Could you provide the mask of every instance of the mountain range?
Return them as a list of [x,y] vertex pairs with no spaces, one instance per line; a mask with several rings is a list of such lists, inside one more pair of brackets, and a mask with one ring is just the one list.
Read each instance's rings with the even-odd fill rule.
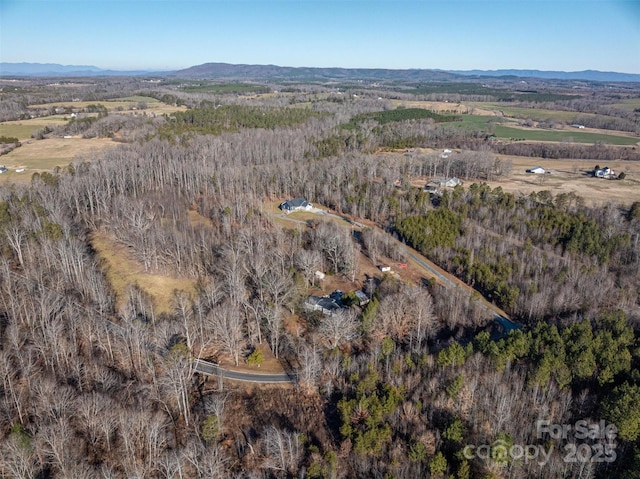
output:
[[150,74],[164,74],[164,72],[156,72],[144,70],[126,71],[111,70],[103,69],[90,65],[65,65],[50,63],[16,63],[0,62],[0,77],[75,77],[98,76],[130,76]]
[[207,63],[176,71],[163,71],[141,70],[129,71],[107,70],[90,65],[64,65],[48,63],[11,63],[1,62],[0,67],[0,77],[70,77],[93,76],[128,76],[143,75],[166,76],[189,79],[254,80],[365,80],[380,81],[389,80],[414,81],[458,81],[471,77],[532,78],[566,80],[577,80],[607,82],[640,82],[640,74],[636,74],[590,70],[574,72],[508,69],[496,70],[450,70],[428,69],[382,69],[348,68],[294,67],[285,67],[273,65],[254,65],[219,63]]

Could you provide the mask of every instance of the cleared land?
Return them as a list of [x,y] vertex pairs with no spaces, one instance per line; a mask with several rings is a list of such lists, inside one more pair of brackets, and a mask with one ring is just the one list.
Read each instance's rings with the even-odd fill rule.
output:
[[630,99],[626,99],[621,101],[621,102],[608,105],[612,107],[621,109],[631,111],[638,109],[640,109],[640,98],[632,98]]
[[12,137],[17,138],[21,141],[26,141],[32,138],[32,135],[41,130],[47,126],[62,126],[68,122],[68,118],[64,115],[53,115],[44,117],[25,120],[11,121],[0,123],[0,136]]
[[[611,203],[616,203],[628,206],[635,201],[640,201],[640,162],[618,161],[602,163],[595,160],[553,160],[503,155],[495,155],[504,160],[512,161],[513,168],[511,176],[494,181],[472,180],[463,181],[465,188],[475,182],[485,182],[493,188],[500,186],[505,192],[526,195],[539,191],[548,190],[555,196],[559,194],[572,192],[584,199],[585,204],[593,206]],[[602,167],[609,166],[617,173],[624,172],[627,177],[623,180],[612,180],[592,177],[591,173],[597,164]],[[536,174],[526,173],[526,169],[539,166],[552,173],[548,174]],[[412,179],[412,184],[417,187],[421,187],[430,181],[430,178],[421,177]]]
[[[160,114],[171,113],[178,111],[184,111],[188,108],[182,106],[168,105],[152,97],[138,96],[131,96],[129,97],[119,98],[110,100],[67,102],[58,102],[33,105],[29,106],[30,109],[48,109],[56,107],[63,107],[71,109],[82,109],[92,105],[103,105],[109,112],[134,113],[142,114],[143,112]],[[145,103],[146,109],[140,109],[140,103]]]
[[524,128],[496,125],[495,128],[495,135],[500,138],[511,139],[519,139],[531,141],[572,142],[579,143],[592,144],[598,142],[606,144],[623,146],[634,145],[640,142],[640,137],[622,136],[592,132],[586,132],[575,130],[553,130],[533,128]]
[[[110,139],[56,138],[38,140],[31,140],[22,144],[22,146],[5,155],[0,157],[0,162],[10,170],[0,176],[0,182],[15,181],[28,181],[34,171],[48,171],[53,169],[57,166],[62,167],[69,165],[75,158],[84,156],[90,159],[95,153],[118,144]],[[25,168],[24,172],[16,174],[15,169]]]
[[[506,192],[519,193],[527,195],[535,191],[549,190],[553,195],[572,192],[584,198],[586,204],[593,205],[600,205],[613,202],[628,205],[636,201],[640,201],[640,162],[622,161],[599,163],[601,167],[608,166],[614,169],[615,173],[625,172],[627,178],[623,180],[611,180],[592,177],[591,172],[598,162],[587,160],[550,160],[498,155],[503,159],[512,160],[513,170],[509,178],[487,183],[493,187],[501,186]],[[539,165],[552,173],[539,175],[527,173],[524,170]]]
[[195,287],[195,280],[160,274],[146,272],[142,264],[133,258],[126,246],[120,243],[112,236],[99,232],[93,232],[90,239],[92,247],[96,250],[99,257],[103,262],[103,266],[106,277],[116,295],[116,302],[119,309],[123,306],[128,288],[137,284],[151,298],[155,314],[172,312],[173,307],[172,300],[174,291],[184,291],[191,294]]
[[[491,127],[496,136],[503,139],[520,139],[532,141],[559,142],[571,141],[577,143],[592,144],[598,142],[613,145],[634,145],[640,143],[640,138],[633,133],[594,129],[583,129],[579,130],[572,128],[554,130],[538,128],[528,128],[520,126],[510,118],[525,119],[532,119],[538,121],[556,120],[561,122],[572,123],[578,115],[585,116],[596,116],[588,113],[582,114],[574,112],[555,110],[526,108],[493,103],[471,102],[459,103],[449,102],[413,101],[391,101],[396,106],[408,108],[422,108],[431,110],[441,113],[447,112],[463,114],[460,126],[471,125],[479,128],[486,125],[489,130],[488,123],[498,120],[502,123]],[[640,100],[632,99],[621,105],[628,109],[637,108],[636,104],[640,104]]]

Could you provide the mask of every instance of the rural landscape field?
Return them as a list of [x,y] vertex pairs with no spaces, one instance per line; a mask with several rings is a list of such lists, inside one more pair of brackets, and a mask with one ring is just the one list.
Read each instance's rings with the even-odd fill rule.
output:
[[[640,462],[640,83],[433,74],[416,81],[400,71],[340,74],[252,67],[251,75],[212,63],[165,75],[0,78],[0,372],[0,477],[5,478],[503,478],[638,478]],[[569,425],[569,435],[555,434],[557,425]]]

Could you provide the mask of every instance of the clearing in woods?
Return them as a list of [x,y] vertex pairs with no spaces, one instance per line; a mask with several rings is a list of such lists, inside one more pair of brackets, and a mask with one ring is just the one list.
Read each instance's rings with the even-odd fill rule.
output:
[[132,286],[136,285],[149,296],[152,302],[155,314],[173,312],[173,296],[175,291],[183,291],[190,294],[194,292],[196,284],[196,280],[162,274],[147,272],[139,261],[134,258],[127,247],[115,239],[112,235],[101,232],[93,232],[90,239],[91,244],[102,261],[106,278],[115,294],[117,309],[121,310],[125,303],[128,289]]

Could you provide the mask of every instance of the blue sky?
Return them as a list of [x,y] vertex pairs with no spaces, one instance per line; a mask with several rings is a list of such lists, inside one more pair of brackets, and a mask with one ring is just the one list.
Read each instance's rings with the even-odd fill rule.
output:
[[0,0],[0,61],[81,64],[113,69],[178,69],[209,62],[219,62],[300,66],[382,68],[493,69],[508,68],[575,71],[589,69],[640,74],[640,0],[425,0],[413,1],[391,0],[285,0],[281,1],[217,0]]

